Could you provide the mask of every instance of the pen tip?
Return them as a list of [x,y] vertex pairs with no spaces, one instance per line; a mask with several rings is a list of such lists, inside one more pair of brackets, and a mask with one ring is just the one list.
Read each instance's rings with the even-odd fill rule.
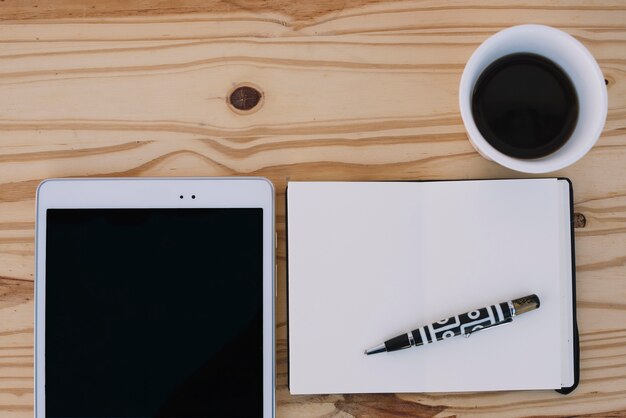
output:
[[387,352],[386,347],[384,344],[384,343],[375,347],[368,349],[365,350],[365,354],[368,355],[377,354],[375,353]]

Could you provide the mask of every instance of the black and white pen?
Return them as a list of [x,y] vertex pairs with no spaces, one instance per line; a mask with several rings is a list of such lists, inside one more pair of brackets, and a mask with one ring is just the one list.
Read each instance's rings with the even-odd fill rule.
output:
[[492,305],[448,318],[429,325],[420,327],[414,330],[390,339],[379,345],[364,351],[368,355],[384,352],[395,351],[416,346],[424,345],[456,336],[461,335],[468,337],[471,333],[511,322],[515,317],[527,312],[537,309],[540,305],[540,301],[537,295],[533,294],[528,296]]

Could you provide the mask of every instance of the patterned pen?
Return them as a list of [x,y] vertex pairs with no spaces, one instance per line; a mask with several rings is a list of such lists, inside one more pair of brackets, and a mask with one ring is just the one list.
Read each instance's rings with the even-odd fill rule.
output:
[[510,322],[517,316],[526,312],[539,308],[541,302],[535,294],[501,303],[451,317],[426,326],[421,327],[386,341],[377,346],[364,351],[368,355],[384,352],[395,351],[407,348],[429,344],[462,334],[467,337],[474,332]]

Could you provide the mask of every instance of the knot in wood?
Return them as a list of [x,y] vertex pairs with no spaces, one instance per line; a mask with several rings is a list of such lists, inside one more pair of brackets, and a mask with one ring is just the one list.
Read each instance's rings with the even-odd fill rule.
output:
[[230,95],[229,100],[230,104],[235,108],[242,111],[248,111],[252,109],[259,104],[262,97],[262,93],[258,90],[252,87],[248,86],[241,86],[232,91]]
[[586,217],[581,213],[574,213],[574,228],[584,228],[586,225]]

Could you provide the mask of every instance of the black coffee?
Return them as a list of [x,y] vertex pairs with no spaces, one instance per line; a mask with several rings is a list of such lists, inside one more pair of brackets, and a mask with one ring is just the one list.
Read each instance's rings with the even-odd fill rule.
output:
[[535,54],[525,53],[517,53],[502,57],[487,67],[480,76],[474,88],[472,99],[472,111],[475,122],[481,134],[497,150],[512,157],[528,159],[543,157],[557,150],[567,141],[574,129],[578,118],[578,98],[573,84],[567,75],[558,65],[546,58]]

